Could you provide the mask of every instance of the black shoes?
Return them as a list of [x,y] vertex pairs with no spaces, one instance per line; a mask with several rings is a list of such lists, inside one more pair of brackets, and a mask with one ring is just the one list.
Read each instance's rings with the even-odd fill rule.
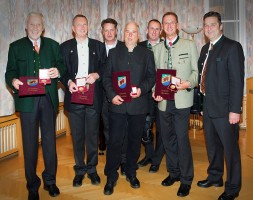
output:
[[189,195],[190,189],[191,189],[191,185],[183,184],[181,182],[181,184],[178,190],[177,195],[177,196],[184,197],[188,195]]
[[232,194],[228,194],[225,192],[223,193],[219,196],[218,200],[233,200],[240,195],[239,194],[239,193]]
[[140,188],[140,183],[136,176],[131,176],[133,177],[126,177],[126,179],[129,183],[130,181],[130,186],[133,188]]
[[169,175],[168,177],[163,180],[161,184],[164,186],[170,186],[174,184],[175,182],[181,180],[178,178],[174,178]]
[[49,195],[53,197],[55,197],[59,195],[60,193],[59,188],[55,185],[57,184],[54,184],[50,185],[44,185],[44,189],[49,192]]
[[137,164],[139,167],[143,167],[151,163],[151,159],[147,159],[145,156],[142,160],[137,163]]
[[213,186],[218,187],[222,187],[223,185],[223,180],[222,179],[217,182],[212,182],[208,180],[206,180],[198,181],[197,184],[199,187],[206,188]]
[[73,187],[80,187],[82,184],[83,178],[84,180],[84,175],[76,175],[73,180]]
[[28,200],[39,200],[39,195],[38,191],[34,192],[36,191],[29,191],[28,198]]
[[159,169],[159,165],[151,165],[149,169],[149,172],[152,173],[156,173]]
[[121,175],[124,175],[122,176],[126,175],[125,166],[126,164],[125,163],[121,163],[120,167]]
[[95,173],[88,174],[88,178],[90,179],[92,184],[95,185],[101,184],[100,183],[100,178],[97,173],[98,172],[93,172]]
[[104,188],[104,194],[107,195],[111,195],[114,191],[114,187],[116,184],[116,182],[112,181],[107,181],[107,182]]

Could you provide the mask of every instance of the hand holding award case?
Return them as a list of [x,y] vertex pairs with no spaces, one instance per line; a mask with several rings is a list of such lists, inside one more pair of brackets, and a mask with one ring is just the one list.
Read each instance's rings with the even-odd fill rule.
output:
[[[86,81],[82,81],[86,79],[85,78],[79,79],[81,80],[76,79],[76,82],[78,90],[77,92],[73,92],[71,97],[71,101],[72,103],[83,104],[91,105],[93,104],[94,96],[94,91],[95,83],[91,84],[86,83]],[[78,83],[79,81],[80,83],[80,84]]]
[[23,84],[24,85],[19,85],[19,96],[27,96],[40,95],[45,94],[45,85],[43,83],[39,83],[39,77],[35,76],[24,76],[19,78],[19,79]]
[[130,71],[123,71],[121,72],[114,72],[112,73],[112,77],[113,87],[116,93],[123,99],[124,99],[124,102],[130,102],[132,99],[130,95],[132,88],[131,86]]
[[177,77],[176,76],[176,70],[168,69],[157,69],[156,76],[155,97],[156,96],[161,96],[163,99],[168,100],[174,100],[174,95],[177,91],[176,84],[181,82],[181,79]]

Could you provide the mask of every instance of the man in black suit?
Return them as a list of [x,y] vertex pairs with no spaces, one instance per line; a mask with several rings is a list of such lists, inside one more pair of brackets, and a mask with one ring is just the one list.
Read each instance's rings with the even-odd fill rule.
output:
[[[119,176],[117,170],[120,164],[121,158],[121,152],[124,139],[126,136],[127,138],[126,171],[126,180],[130,182],[131,187],[136,188],[140,188],[140,183],[136,176],[137,161],[140,151],[141,139],[146,116],[149,111],[148,102],[148,94],[155,82],[155,70],[154,57],[152,52],[140,46],[137,46],[137,42],[139,37],[139,26],[134,22],[129,22],[126,26],[124,32],[125,45],[122,45],[110,50],[105,73],[103,80],[103,85],[106,91],[106,95],[110,101],[109,108],[110,115],[109,116],[110,123],[109,130],[109,141],[107,145],[107,153],[105,170],[105,174],[107,177],[107,182],[104,188],[104,194],[109,195],[113,193],[113,190]],[[130,93],[131,98],[131,102],[125,102],[121,96],[117,94],[113,87],[112,72],[121,72],[123,71],[129,71],[131,84],[136,86],[136,93]]]
[[[111,18],[107,18],[101,22],[102,32],[103,37],[107,55],[108,57],[109,51],[110,49],[115,48],[115,47],[120,45],[124,45],[124,43],[118,40],[117,39],[117,22],[116,20]],[[105,94],[104,97],[102,112],[103,126],[103,131],[106,145],[108,143],[109,137],[109,114],[108,107],[109,101],[108,103],[108,99]],[[124,175],[125,175],[125,170],[126,154],[126,150],[127,140],[125,139],[123,144],[122,153],[121,166],[121,174]],[[100,137],[100,142],[104,142],[101,140],[104,139]]]
[[[67,68],[67,72],[62,80],[66,88],[64,103],[64,107],[68,112],[69,119],[72,136],[75,161],[75,167],[74,165],[75,175],[72,186],[77,187],[82,185],[82,181],[86,172],[91,180],[92,184],[96,185],[100,183],[100,178],[97,173],[96,168],[98,161],[98,146],[99,124],[103,100],[103,90],[101,80],[106,58],[106,52],[103,43],[88,37],[88,19],[83,15],[76,15],[73,20],[72,30],[75,34],[75,38],[69,40],[60,45],[65,64]],[[95,84],[93,105],[88,105],[71,103],[71,94],[78,91],[77,86],[75,83],[75,79],[85,77],[87,84]],[[84,162],[85,148],[87,157],[86,162]]]
[[[159,117],[157,114],[157,102],[153,100],[152,96],[152,92],[150,90],[149,97],[149,106],[150,110],[146,118],[145,127],[143,132],[142,141],[142,142],[145,147],[145,157],[137,163],[139,167],[143,167],[151,163],[151,165],[149,169],[149,172],[154,173],[158,171],[159,169],[160,164],[164,154],[165,153],[161,138],[160,131]],[[161,24],[157,19],[153,19],[148,22],[147,30],[146,31],[148,39],[142,42],[138,43],[138,45],[142,46],[151,50],[152,50],[152,46],[153,46],[161,42],[160,35],[162,30],[161,25]],[[154,149],[153,133],[152,132],[153,122],[156,121],[156,144]]]
[[200,187],[207,188],[211,186],[219,187],[223,186],[224,162],[224,158],[226,163],[227,179],[225,185],[225,191],[219,196],[218,200],[233,200],[238,196],[241,188],[241,164],[240,151],[238,142],[239,136],[239,123],[242,110],[242,103],[244,83],[244,56],[241,44],[224,36],[222,32],[223,27],[220,14],[216,12],[207,12],[203,18],[205,36],[211,41],[203,46],[198,63],[201,74],[200,81],[200,90],[204,97],[203,108],[203,113],[204,131],[205,135],[209,162],[209,166],[207,170],[208,176],[206,180],[200,181],[196,184]]

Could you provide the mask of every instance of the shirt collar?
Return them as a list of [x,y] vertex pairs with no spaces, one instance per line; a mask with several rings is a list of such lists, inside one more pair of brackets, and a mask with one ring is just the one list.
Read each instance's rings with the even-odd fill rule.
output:
[[220,40],[223,35],[222,33],[219,38],[212,42],[210,40],[210,45],[213,44],[214,45]]
[[[41,42],[41,38],[40,37],[37,41],[36,39],[38,47],[40,47]],[[31,39],[28,35],[28,37],[29,39],[32,43],[34,47],[34,44],[35,40]]]
[[174,42],[178,39],[178,35],[172,40],[168,40],[166,37],[166,42],[167,46],[169,46],[169,42],[175,43]]
[[160,41],[160,37],[154,44],[154,45],[151,44],[149,40],[148,41],[148,45],[149,43],[152,47],[153,46],[159,43]]
[[116,47],[118,40],[117,42],[117,38],[114,43],[115,44],[110,45],[105,42],[106,47],[110,49],[111,48],[112,48]]
[[79,41],[81,40],[76,39],[78,45],[88,45],[88,37],[83,41]]

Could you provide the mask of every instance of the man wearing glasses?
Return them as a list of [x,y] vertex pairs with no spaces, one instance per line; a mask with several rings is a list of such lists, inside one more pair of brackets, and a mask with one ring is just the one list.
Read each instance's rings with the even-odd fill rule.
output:
[[176,195],[183,197],[189,195],[194,174],[191,148],[188,133],[188,127],[190,115],[190,109],[193,104],[193,88],[197,85],[198,77],[198,67],[197,65],[198,55],[196,46],[194,42],[186,39],[179,38],[178,33],[178,18],[176,14],[172,12],[168,12],[163,15],[162,21],[163,29],[166,35],[166,40],[153,47],[153,50],[155,59],[155,63],[158,69],[165,69],[176,70],[176,76],[181,79],[181,82],[175,85],[178,91],[176,92],[171,100],[165,100],[160,96],[153,94],[153,98],[158,102],[160,126],[161,126],[161,134],[166,154],[168,159],[167,164],[167,169],[169,173],[168,177],[162,181],[162,186],[171,186],[177,181],[182,182]]

